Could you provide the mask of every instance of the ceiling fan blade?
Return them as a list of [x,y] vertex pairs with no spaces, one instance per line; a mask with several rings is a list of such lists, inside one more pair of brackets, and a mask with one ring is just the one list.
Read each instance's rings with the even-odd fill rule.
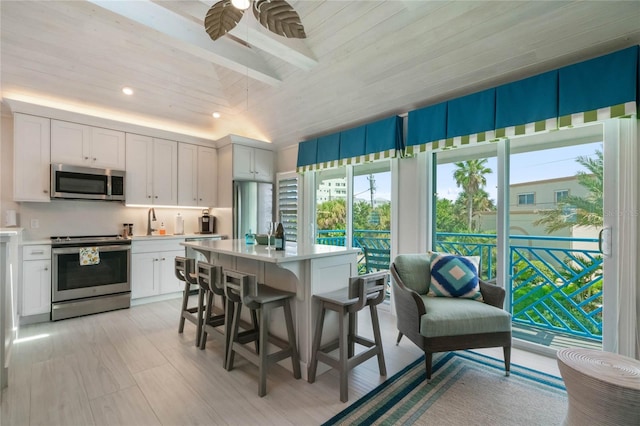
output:
[[234,28],[241,19],[244,11],[238,9],[231,5],[231,0],[221,0],[213,5],[206,14],[204,21],[205,30],[210,37],[214,41],[223,36]]
[[253,12],[255,17],[259,23],[273,33],[290,38],[307,38],[299,16],[292,6],[283,0],[256,0],[254,3]]

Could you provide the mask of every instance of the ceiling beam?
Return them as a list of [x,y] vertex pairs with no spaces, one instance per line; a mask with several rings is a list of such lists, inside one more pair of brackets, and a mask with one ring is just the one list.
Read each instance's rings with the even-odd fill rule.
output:
[[206,33],[203,27],[184,17],[176,14],[160,5],[147,0],[141,1],[127,1],[87,0],[98,6],[164,34],[163,42],[192,55],[243,74],[257,80],[273,86],[278,86],[282,82],[278,76],[261,57],[250,49],[227,38],[223,38],[213,41]]
[[274,34],[265,28],[256,20],[251,11],[246,10],[244,16],[234,29],[230,30],[230,34],[240,39],[248,44],[274,56],[303,70],[309,70],[316,66],[318,62],[304,41],[300,39],[288,38]]

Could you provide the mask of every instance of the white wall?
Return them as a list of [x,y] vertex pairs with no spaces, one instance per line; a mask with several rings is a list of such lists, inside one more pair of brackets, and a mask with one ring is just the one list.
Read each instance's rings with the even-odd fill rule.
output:
[[297,161],[298,144],[295,144],[291,146],[281,150],[276,153],[276,169],[277,173],[284,172],[296,171]]

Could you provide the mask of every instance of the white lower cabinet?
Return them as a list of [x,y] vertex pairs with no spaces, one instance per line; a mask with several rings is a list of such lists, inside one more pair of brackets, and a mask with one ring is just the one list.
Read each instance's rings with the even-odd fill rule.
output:
[[175,277],[175,256],[184,256],[184,248],[178,244],[184,239],[172,239],[168,241],[152,241],[132,242],[132,248],[131,277],[132,299],[143,298],[182,291],[184,287],[182,282]]
[[50,313],[51,309],[51,254],[50,246],[46,245],[23,246],[22,267],[21,305],[20,316],[26,316]]

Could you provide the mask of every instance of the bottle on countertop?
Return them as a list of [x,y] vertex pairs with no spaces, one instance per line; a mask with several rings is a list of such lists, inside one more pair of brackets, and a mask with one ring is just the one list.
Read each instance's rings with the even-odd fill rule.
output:
[[183,235],[184,233],[184,222],[183,218],[180,213],[177,213],[176,219],[175,222],[175,229],[174,233],[177,235]]
[[284,250],[285,246],[285,239],[284,228],[281,221],[279,221],[277,226],[276,231],[274,235],[275,242],[275,246],[276,250]]
[[255,244],[255,237],[250,228],[249,231],[246,235],[245,233],[245,245],[251,245]]
[[159,235],[166,235],[166,229],[164,223],[165,222],[161,222],[161,225],[159,231]]

